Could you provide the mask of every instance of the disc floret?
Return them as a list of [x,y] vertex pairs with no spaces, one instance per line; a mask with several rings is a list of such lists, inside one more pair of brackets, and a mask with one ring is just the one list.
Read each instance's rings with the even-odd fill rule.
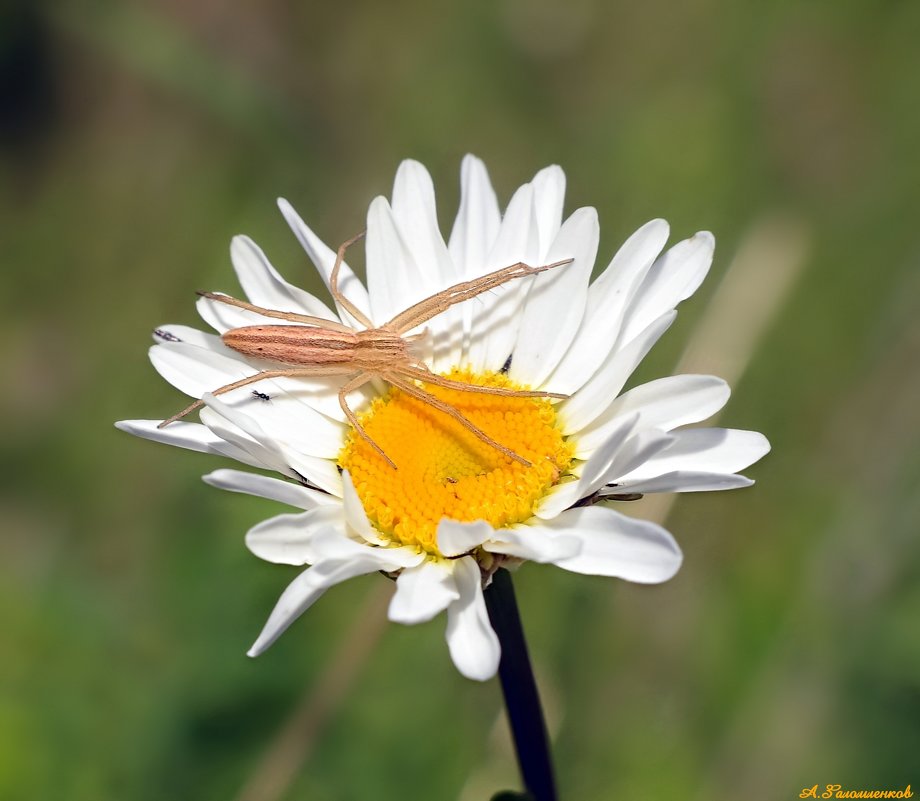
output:
[[[463,522],[484,520],[496,529],[527,521],[533,514],[535,505],[570,468],[573,449],[556,425],[556,410],[546,398],[526,398],[464,391],[431,384],[425,388],[500,443],[529,462],[528,466],[487,445],[464,425],[397,388],[374,401],[360,419],[364,429],[398,467],[395,471],[364,439],[352,433],[339,456],[338,465],[349,472],[368,517],[377,530],[396,544],[415,546],[437,556],[436,533],[438,522],[444,517]],[[455,369],[444,376],[453,381],[512,390],[523,389],[503,374]]]

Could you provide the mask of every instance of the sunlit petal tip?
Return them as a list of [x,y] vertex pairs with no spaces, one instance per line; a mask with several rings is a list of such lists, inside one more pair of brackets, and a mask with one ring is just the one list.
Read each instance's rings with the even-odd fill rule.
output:
[[703,230],[698,232],[694,235],[693,239],[702,244],[702,246],[711,250],[714,250],[716,242],[715,237],[711,232]]

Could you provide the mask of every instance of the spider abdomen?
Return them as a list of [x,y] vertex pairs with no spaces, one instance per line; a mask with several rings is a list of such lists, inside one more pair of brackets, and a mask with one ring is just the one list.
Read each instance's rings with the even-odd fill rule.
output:
[[280,364],[313,366],[349,364],[354,361],[357,339],[355,333],[327,330],[310,326],[288,325],[256,325],[232,329],[224,333],[221,338],[227,346],[246,356],[273,361]]
[[359,370],[380,371],[409,360],[406,340],[397,334],[381,329],[352,332],[329,330],[311,326],[287,325],[258,325],[232,329],[221,335],[224,344],[243,355],[287,365],[312,366],[341,365]]

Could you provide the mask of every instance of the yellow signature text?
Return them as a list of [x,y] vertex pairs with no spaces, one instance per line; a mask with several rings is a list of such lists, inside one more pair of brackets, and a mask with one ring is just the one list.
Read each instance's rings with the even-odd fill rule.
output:
[[826,784],[823,789],[817,784],[812,787],[803,788],[798,797],[803,798],[828,799],[880,799],[913,798],[910,784],[902,789],[846,789],[840,784]]

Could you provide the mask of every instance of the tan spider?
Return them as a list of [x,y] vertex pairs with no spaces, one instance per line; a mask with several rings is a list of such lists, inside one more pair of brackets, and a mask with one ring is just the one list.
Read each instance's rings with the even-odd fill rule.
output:
[[[378,327],[338,290],[338,276],[346,249],[364,236],[362,232],[339,246],[330,279],[330,291],[335,300],[366,328],[358,330],[338,322],[313,316],[262,308],[226,295],[208,292],[198,292],[204,297],[269,317],[288,321],[299,325],[253,325],[228,330],[221,337],[224,344],[247,357],[270,360],[286,367],[275,370],[266,370],[215,389],[211,394],[218,395],[267,379],[286,377],[344,375],[351,376],[338,391],[339,403],[346,417],[358,433],[395,469],[395,464],[367,433],[347,403],[346,396],[375,378],[379,378],[455,419],[488,445],[528,467],[530,462],[490,437],[453,407],[418,386],[418,382],[464,391],[509,397],[566,399],[564,394],[473,385],[438,376],[410,352],[410,345],[419,335],[404,337],[406,333],[453,306],[516,279],[534,275],[570,263],[570,258],[539,267],[532,267],[521,262],[492,272],[470,281],[461,282],[416,303]],[[161,428],[183,417],[204,404],[199,400],[159,424]]]

